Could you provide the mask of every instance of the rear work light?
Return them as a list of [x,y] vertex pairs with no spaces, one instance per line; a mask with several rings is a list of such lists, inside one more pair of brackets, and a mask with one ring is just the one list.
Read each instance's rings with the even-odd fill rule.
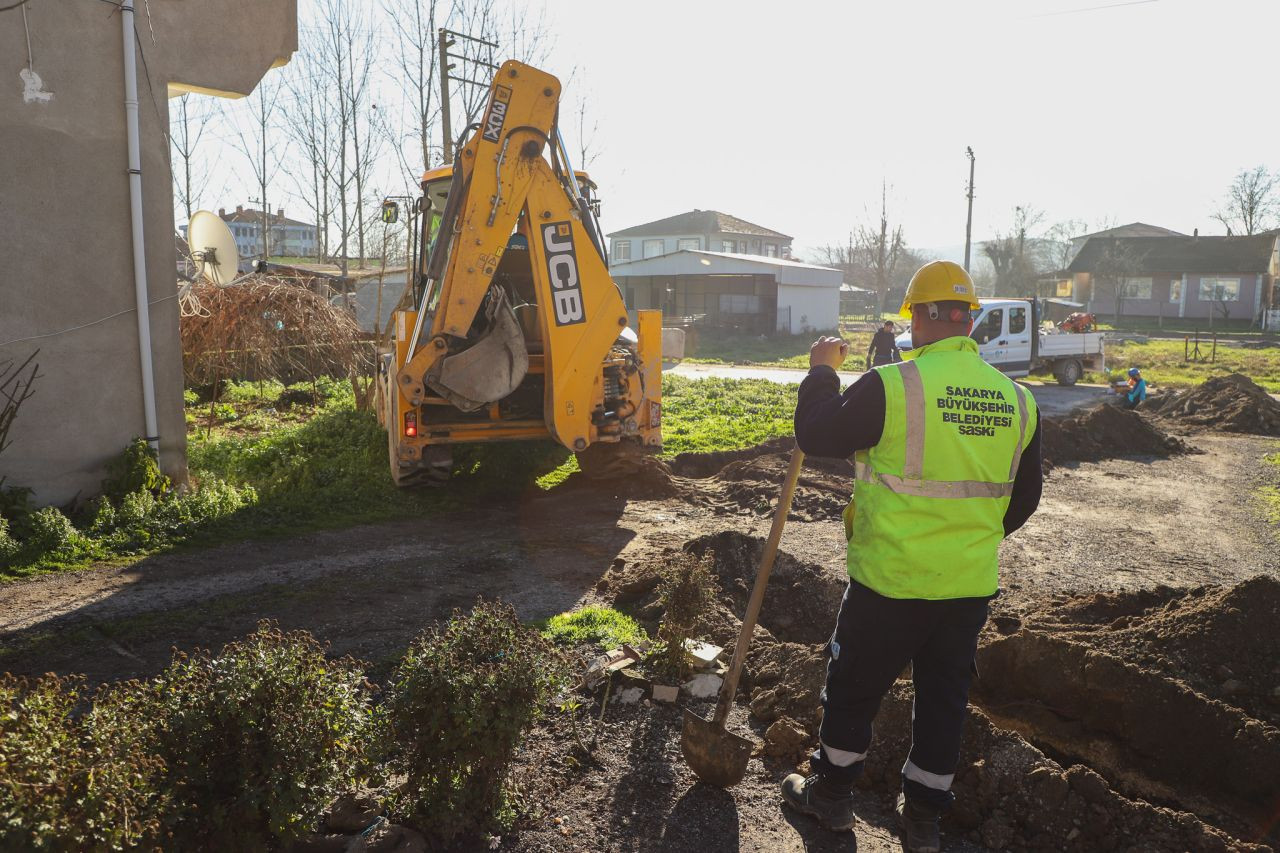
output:
[[410,411],[405,413],[404,418],[404,435],[408,437],[414,437],[417,435],[416,412]]

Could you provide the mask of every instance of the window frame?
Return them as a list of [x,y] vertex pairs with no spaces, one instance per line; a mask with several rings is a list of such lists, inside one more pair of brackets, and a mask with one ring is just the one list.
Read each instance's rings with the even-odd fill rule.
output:
[[[1127,300],[1132,299],[1151,300],[1153,292],[1153,279],[1149,276],[1143,277],[1132,277],[1125,280],[1122,286],[1122,291],[1121,298]],[[1145,284],[1145,288],[1141,288],[1140,292],[1136,293],[1132,292],[1135,286]],[[1141,290],[1145,290],[1145,295],[1142,295]]]
[[[1234,278],[1214,277],[1200,277],[1197,294],[1199,301],[1212,303],[1220,301],[1225,302],[1239,302],[1241,298],[1241,278]],[[1210,282],[1214,283],[1210,287],[1215,288],[1230,282],[1233,286],[1234,294],[1229,298],[1219,299],[1211,289],[1209,296],[1205,297],[1205,288]]]
[[[648,239],[642,240],[642,259],[646,259],[654,257],[659,257],[665,254],[665,239],[660,238]],[[648,250],[652,244],[657,244],[659,249],[658,253],[651,255]]]
[[[616,262],[631,260],[631,246],[632,240],[614,240],[614,247],[613,260]],[[625,249],[625,255],[621,254]]]
[[[701,250],[701,239],[697,237],[691,237],[689,238],[677,238],[676,247],[676,251],[683,251],[688,250],[693,251],[697,251]],[[686,245],[690,243],[694,244],[692,246]]]
[[[1028,309],[1024,307],[1015,306],[1008,309],[1008,332],[1010,335],[1021,334],[1026,334],[1028,327]],[[1015,315],[1020,318],[1022,324],[1020,328],[1014,329],[1014,319]]]

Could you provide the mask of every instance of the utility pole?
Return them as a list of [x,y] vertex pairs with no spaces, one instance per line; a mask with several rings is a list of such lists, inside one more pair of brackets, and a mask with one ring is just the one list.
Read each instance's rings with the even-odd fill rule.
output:
[[967,273],[970,269],[972,216],[974,193],[974,179],[975,157],[972,147],[966,147],[966,155],[970,161],[970,172],[966,195],[968,200],[968,213],[967,217],[964,259],[964,268]]
[[269,215],[267,211],[267,205],[265,193],[261,199],[254,198],[248,199],[251,204],[259,204],[262,208],[260,220],[260,224],[262,240],[262,250],[260,253],[261,260],[265,261],[269,260]]
[[443,165],[449,165],[453,159],[449,85],[450,71],[453,67],[449,62],[448,50],[455,42],[449,37],[450,33],[447,29],[442,27],[438,31],[438,55],[441,67],[439,75],[440,79],[441,111],[441,122],[443,138]]
[[447,165],[453,161],[453,142],[451,124],[449,80],[453,80],[485,89],[489,87],[488,83],[464,76],[468,71],[464,67],[463,76],[453,76],[449,72],[456,67],[449,60],[457,59],[464,63],[471,63],[497,72],[498,65],[464,54],[450,55],[449,48],[456,44],[456,39],[462,39],[475,45],[482,45],[494,49],[500,47],[496,43],[449,30],[441,27],[438,31],[438,53],[440,65],[441,107],[441,122],[443,137],[443,164]]

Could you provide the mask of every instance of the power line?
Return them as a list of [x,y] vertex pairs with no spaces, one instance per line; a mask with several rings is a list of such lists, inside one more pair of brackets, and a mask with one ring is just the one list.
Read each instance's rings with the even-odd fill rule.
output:
[[1111,9],[1122,7],[1149,4],[1159,2],[1159,0],[1123,0],[1125,1],[1095,6],[1061,10],[1034,14],[1023,16],[1027,18],[1035,18],[1065,15]]

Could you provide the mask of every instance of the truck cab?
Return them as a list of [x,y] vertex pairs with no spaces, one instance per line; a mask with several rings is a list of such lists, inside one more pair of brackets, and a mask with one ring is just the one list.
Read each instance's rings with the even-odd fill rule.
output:
[[[980,307],[971,311],[974,323],[970,336],[977,343],[980,357],[1010,377],[1024,377],[1036,371],[1052,372],[1059,384],[1071,385],[1080,379],[1086,369],[1105,370],[1102,335],[1098,333],[1065,333],[1052,328],[1042,331],[1039,327],[1039,312],[1033,299],[999,298],[979,298]],[[909,330],[897,338],[897,346],[904,352],[913,349]]]

